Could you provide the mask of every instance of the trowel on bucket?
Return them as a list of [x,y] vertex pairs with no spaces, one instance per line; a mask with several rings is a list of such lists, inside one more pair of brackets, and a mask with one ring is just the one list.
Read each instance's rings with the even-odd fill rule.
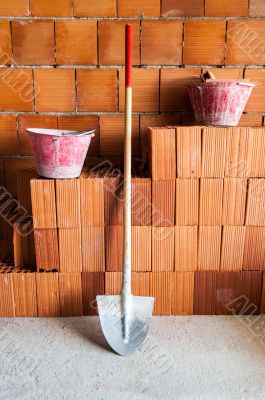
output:
[[123,254],[123,272],[122,287],[120,295],[100,295],[96,297],[101,326],[105,337],[107,341],[114,351],[123,356],[127,356],[134,353],[142,344],[145,340],[151,319],[154,301],[153,297],[134,296],[131,292],[131,126],[132,110],[131,61],[132,29],[132,25],[126,24],[126,41],[125,45],[126,51],[125,90],[126,90],[125,103],[126,107],[125,120],[124,170],[124,211]]

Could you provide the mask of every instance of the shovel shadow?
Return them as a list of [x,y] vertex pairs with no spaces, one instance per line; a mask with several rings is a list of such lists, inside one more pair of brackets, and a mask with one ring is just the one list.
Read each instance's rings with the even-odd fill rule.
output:
[[73,333],[82,339],[88,342],[101,349],[111,352],[113,352],[111,348],[108,344],[103,334],[100,324],[99,317],[93,316],[88,316],[84,317],[73,317],[69,318],[61,317],[60,320],[63,324],[64,329],[66,329]]

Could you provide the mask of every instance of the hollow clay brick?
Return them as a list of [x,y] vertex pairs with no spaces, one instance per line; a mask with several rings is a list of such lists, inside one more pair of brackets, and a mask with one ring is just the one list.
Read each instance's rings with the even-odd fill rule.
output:
[[174,226],[175,216],[175,192],[176,180],[153,180],[152,183],[152,226]]
[[193,315],[194,291],[194,272],[173,272],[171,275],[172,282],[171,293],[171,315]]
[[245,226],[223,226],[222,238],[221,253],[221,258],[220,269],[228,271],[238,270],[242,270],[244,252],[245,234]]
[[105,271],[105,249],[104,230],[104,226],[96,227],[93,226],[89,227],[82,227],[82,270],[85,272],[96,272]]
[[58,278],[59,274],[54,272],[43,272],[41,273],[36,273],[37,292],[37,296],[38,316],[41,317],[59,317],[60,315],[59,287],[58,282]]
[[51,65],[55,63],[54,21],[32,20],[27,21],[12,21],[12,33],[13,55],[14,63],[20,65],[45,65],[43,64]]
[[125,46],[125,25],[129,22],[132,26],[132,65],[140,65],[140,20],[132,20],[128,21],[124,20],[101,20],[98,24],[99,52],[99,65],[125,65],[125,54],[122,50]]
[[84,272],[81,274],[82,284],[82,293],[83,311],[83,315],[96,315],[99,313],[97,312],[96,295],[100,295],[105,293],[105,277],[103,272]]
[[176,131],[177,171],[177,178],[199,178],[201,175],[201,127],[177,127]]
[[61,315],[62,317],[81,316],[83,315],[82,297],[81,274],[79,273],[60,273],[59,276],[60,305]]
[[175,229],[175,271],[179,271],[183,272],[189,271],[193,271],[197,270],[197,262],[198,232],[198,226],[176,226]]
[[176,225],[198,225],[199,211],[199,179],[176,179]]

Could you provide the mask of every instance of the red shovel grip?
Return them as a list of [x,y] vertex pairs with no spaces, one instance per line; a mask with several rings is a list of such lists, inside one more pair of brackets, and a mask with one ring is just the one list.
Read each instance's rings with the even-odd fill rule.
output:
[[126,88],[128,87],[132,87],[132,39],[132,25],[130,24],[126,24],[125,47],[125,68],[126,66],[125,75],[125,84]]

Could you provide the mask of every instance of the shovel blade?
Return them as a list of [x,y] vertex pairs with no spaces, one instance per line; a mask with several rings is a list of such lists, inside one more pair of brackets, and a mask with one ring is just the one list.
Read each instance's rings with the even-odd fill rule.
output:
[[146,337],[150,324],[154,301],[154,297],[132,296],[129,324],[129,340],[125,342],[124,327],[124,321],[122,301],[122,296],[102,295],[96,297],[97,303],[101,326],[106,340],[115,352],[123,356],[127,356],[133,354],[143,343]]

